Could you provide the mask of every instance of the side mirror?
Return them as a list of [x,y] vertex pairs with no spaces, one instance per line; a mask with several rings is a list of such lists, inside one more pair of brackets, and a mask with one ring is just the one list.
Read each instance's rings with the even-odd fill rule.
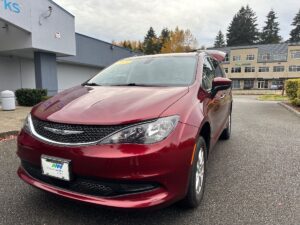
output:
[[211,93],[212,97],[214,97],[217,93],[218,91],[230,89],[232,85],[232,81],[230,79],[221,77],[217,77],[213,79]]

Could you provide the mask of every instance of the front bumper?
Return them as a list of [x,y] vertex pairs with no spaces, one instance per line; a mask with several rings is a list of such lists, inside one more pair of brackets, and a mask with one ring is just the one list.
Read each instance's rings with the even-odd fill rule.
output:
[[110,207],[127,208],[146,208],[161,205],[167,205],[183,198],[186,194],[191,164],[190,164],[197,131],[195,127],[179,123],[173,133],[165,140],[159,143],[150,145],[125,144],[119,145],[98,145],[74,147],[70,147],[56,146],[41,142],[22,130],[18,138],[18,149],[17,153],[23,162],[27,162],[35,166],[40,168],[41,155],[47,155],[71,160],[72,173],[75,177],[87,177],[95,181],[104,181],[108,180],[117,183],[130,182],[128,183],[142,182],[148,184],[155,184],[154,188],[144,191],[135,193],[115,195],[99,195],[76,191],[51,183],[33,176],[28,172],[24,166],[20,166],[18,173],[21,179],[36,187],[55,194],[68,198],[81,201]]

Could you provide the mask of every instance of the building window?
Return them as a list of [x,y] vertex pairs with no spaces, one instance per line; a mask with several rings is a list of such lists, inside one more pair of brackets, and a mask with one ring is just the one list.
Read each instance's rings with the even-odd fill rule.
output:
[[229,62],[230,61],[229,54],[227,53],[224,59],[224,62]]
[[245,67],[245,73],[255,72],[255,67]]
[[231,69],[231,73],[241,73],[241,67],[232,67]]
[[287,59],[287,55],[285,54],[277,54],[273,55],[273,60],[278,61],[286,61]]
[[254,80],[245,80],[244,83],[244,89],[252,89],[254,86]]
[[249,61],[253,61],[255,58],[256,57],[252,54],[250,54],[246,56],[246,60]]
[[271,60],[271,56],[268,52],[267,54],[262,54],[261,56],[261,60],[266,61],[270,61]]
[[224,68],[225,73],[228,73],[228,68]]
[[270,53],[266,53],[264,54],[260,54],[259,57],[260,61],[273,61],[271,60],[276,61],[287,61],[287,54],[283,53],[272,54]]
[[259,67],[259,72],[269,72],[269,67]]
[[234,89],[239,89],[240,87],[240,80],[234,80],[232,81],[233,83],[232,84]]
[[284,66],[274,66],[273,68],[273,72],[284,72],[284,68],[285,70]]
[[289,72],[300,72],[300,66],[294,65],[290,66],[289,67]]
[[300,50],[295,50],[291,51],[291,58],[296,59],[300,59]]
[[241,56],[239,55],[237,56],[233,56],[233,61],[240,61],[241,60]]
[[283,85],[283,81],[281,80],[273,80],[272,83],[272,85]]

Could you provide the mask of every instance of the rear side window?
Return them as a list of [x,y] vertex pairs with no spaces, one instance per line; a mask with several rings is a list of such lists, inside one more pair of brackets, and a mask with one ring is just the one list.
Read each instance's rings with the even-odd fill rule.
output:
[[223,69],[220,64],[216,60],[212,59],[213,65],[214,65],[215,73],[215,77],[225,77],[225,74]]
[[202,87],[206,90],[208,91],[211,90],[212,86],[212,82],[215,76],[215,69],[213,64],[209,57],[205,57],[204,59],[203,68],[202,83]]

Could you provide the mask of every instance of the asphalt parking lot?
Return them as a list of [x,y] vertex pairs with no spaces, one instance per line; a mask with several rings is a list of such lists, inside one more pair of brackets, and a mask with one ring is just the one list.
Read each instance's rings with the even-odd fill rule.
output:
[[206,190],[202,204],[197,210],[185,210],[175,205],[154,212],[129,212],[110,210],[63,199],[36,189],[24,183],[17,177],[16,172],[19,162],[15,154],[16,148],[15,140],[0,143],[0,224],[91,224],[106,224],[116,225],[135,224],[139,225],[156,224],[170,224],[174,225],[193,224],[232,225],[237,224],[300,225],[300,119],[274,102],[260,102],[251,97],[243,96],[234,98],[232,137],[229,141],[220,141],[210,155],[209,160]]

